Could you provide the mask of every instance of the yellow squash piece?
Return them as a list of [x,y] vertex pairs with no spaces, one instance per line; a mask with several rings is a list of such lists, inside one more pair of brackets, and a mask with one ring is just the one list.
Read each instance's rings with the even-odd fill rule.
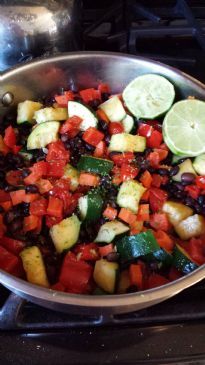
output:
[[49,284],[47,276],[46,271],[41,252],[37,246],[33,246],[31,247],[25,248],[20,254],[25,272],[26,272],[27,280],[31,283],[39,285],[45,287],[49,287]]
[[28,100],[25,100],[25,101],[18,104],[17,113],[17,124],[20,124],[26,122],[32,123],[34,115],[34,113],[40,109],[43,105],[41,103]]
[[182,220],[179,224],[175,226],[175,229],[177,233],[182,240],[187,240],[193,237],[197,237],[205,233],[205,219],[200,215],[196,214],[189,217],[184,220]]
[[129,209],[133,212],[136,213],[138,212],[139,202],[142,196],[146,190],[140,183],[136,181],[131,179],[122,183],[119,190],[117,197],[117,203],[120,207]]
[[192,161],[190,159],[186,159],[185,161],[178,165],[179,167],[179,172],[171,178],[175,181],[180,182],[181,182],[181,178],[182,174],[187,173],[191,173],[195,175],[196,175],[196,173],[193,167]]
[[115,292],[116,285],[118,273],[119,271],[119,264],[115,262],[109,262],[106,260],[102,259],[97,261],[96,260],[93,277],[96,283],[100,288],[107,292],[111,294]]
[[145,150],[146,146],[146,138],[141,136],[129,134],[130,133],[118,133],[120,134],[115,134],[111,136],[111,138],[109,146],[109,151],[124,152],[142,152]]
[[70,189],[71,191],[75,191],[77,188],[79,184],[79,174],[78,170],[71,165],[70,164],[66,164],[66,166],[64,168],[64,174],[62,178],[71,180],[70,181]]
[[128,291],[127,290],[131,285],[130,279],[129,272],[128,270],[124,270],[120,273],[119,278],[119,279],[117,291],[118,294],[124,294]]
[[54,244],[57,252],[60,253],[71,248],[77,241],[79,236],[80,228],[81,223],[76,215],[74,215],[70,217],[63,220],[58,224],[55,225],[50,228],[50,234]]
[[60,108],[46,107],[35,112],[34,117],[34,118],[37,122],[38,123],[42,123],[50,121],[63,121],[67,119],[68,117],[68,113],[67,108]]
[[183,220],[187,218],[192,215],[193,215],[193,210],[185,205],[184,204],[172,201],[168,201],[163,205],[162,210],[163,212],[167,214],[169,219],[170,223],[174,226],[178,224]]

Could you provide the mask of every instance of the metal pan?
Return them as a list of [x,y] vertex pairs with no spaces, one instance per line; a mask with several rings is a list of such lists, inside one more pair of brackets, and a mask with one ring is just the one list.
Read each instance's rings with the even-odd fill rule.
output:
[[[138,75],[149,73],[155,73],[160,74],[166,77],[175,85],[178,98],[185,98],[190,95],[193,95],[200,99],[205,100],[205,85],[180,71],[162,64],[146,59],[117,53],[95,52],[81,52],[79,53],[71,53],[49,58],[42,59],[20,66],[2,74],[0,86],[0,100],[5,102],[6,98],[5,93],[10,92],[14,97],[12,105],[6,107],[2,104],[0,108],[0,114],[2,115],[8,112],[17,103],[26,99],[37,99],[42,96],[51,94],[61,87],[68,88],[80,88],[95,87],[101,81],[108,82],[113,92],[117,93],[122,91],[126,84]],[[93,315],[94,314],[113,314],[129,312],[141,309],[163,301],[175,295],[181,291],[205,278],[205,264],[192,273],[169,284],[143,292],[119,295],[98,296],[78,295],[57,292],[34,285],[13,276],[1,270],[0,271],[0,282],[12,291],[24,298],[43,306],[56,310],[72,313]]]

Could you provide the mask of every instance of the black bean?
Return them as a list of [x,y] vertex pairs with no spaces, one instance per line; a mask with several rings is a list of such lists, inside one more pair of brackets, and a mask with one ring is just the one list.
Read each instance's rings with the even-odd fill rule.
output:
[[85,146],[86,150],[91,151],[89,152],[93,152],[95,149],[95,147],[87,143],[85,143]]
[[31,174],[31,170],[27,169],[23,169],[22,172],[22,177],[25,178]]
[[106,257],[107,261],[111,262],[115,262],[119,261],[119,255],[120,257],[119,253],[115,252],[113,252],[109,253]]
[[11,233],[15,233],[17,231],[21,230],[23,226],[23,220],[21,218],[17,218],[15,219],[9,224],[8,229]]
[[111,177],[109,175],[105,175],[104,177],[103,175],[100,181],[100,184],[103,188],[108,189],[110,188],[112,184]]
[[200,195],[197,200],[199,204],[203,206],[205,203],[205,196],[201,195]]
[[95,99],[89,102],[89,106],[94,109],[95,109],[99,106],[101,102],[100,99]]
[[107,100],[108,100],[108,99],[110,95],[110,93],[107,93],[105,92],[101,94],[101,97],[103,102]]
[[28,203],[22,203],[21,212],[22,210],[22,215],[25,217],[30,215],[29,208],[30,208],[30,204]]
[[113,200],[110,199],[106,201],[106,207],[108,205],[115,209],[119,208],[118,207],[117,202],[116,204],[116,200],[113,199]]
[[111,136],[107,134],[104,139],[104,140],[107,146],[108,145],[109,145],[111,137],[109,137]]
[[3,180],[5,177],[5,172],[1,170],[0,173],[0,180]]
[[15,191],[16,189],[16,187],[11,185],[6,184],[4,188],[5,191],[8,192]]
[[74,98],[75,101],[82,103],[82,99],[79,95],[75,95]]
[[195,203],[195,200],[192,198],[188,196],[184,199],[184,203],[189,206],[192,207],[194,207]]
[[104,121],[100,119],[98,123],[98,128],[103,131],[105,132],[105,130],[106,132],[108,128],[108,124]]
[[172,167],[169,173],[170,176],[175,176],[179,171],[179,166],[178,165],[173,167]]
[[[155,172],[155,168],[154,168],[150,166],[148,166],[147,169],[151,174]],[[143,168],[144,170],[144,167]]]
[[201,213],[203,208],[200,206],[201,205],[196,202],[194,205],[194,210],[195,208],[196,213],[200,214]]
[[67,142],[69,139],[69,137],[67,133],[63,133],[65,134],[61,134],[61,141],[63,142]]
[[169,174],[169,170],[164,168],[161,168],[157,170],[157,173],[162,176],[170,175]]
[[172,185],[175,186],[178,190],[183,191],[184,190],[184,186],[180,183],[176,183]]
[[39,193],[39,190],[37,186],[33,184],[29,184],[31,185],[27,185],[25,189],[26,193],[31,193],[31,194],[35,193]]
[[192,173],[183,173],[181,177],[181,181],[184,183],[188,184],[192,184],[195,180],[195,175]]
[[4,209],[1,205],[0,208],[0,213],[4,213]]

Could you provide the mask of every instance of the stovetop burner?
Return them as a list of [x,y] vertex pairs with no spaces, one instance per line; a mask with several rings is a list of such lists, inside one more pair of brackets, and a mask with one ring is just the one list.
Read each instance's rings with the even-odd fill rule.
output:
[[[205,364],[205,281],[160,304],[134,313],[109,317],[93,317],[75,316],[52,311],[24,301],[0,285],[0,357],[2,365],[16,365],[25,364],[32,365],[51,364],[71,365],[96,364],[148,364]],[[83,0],[83,22],[82,27],[83,49],[122,52],[152,58],[178,68],[205,82],[205,1],[192,0],[154,0],[139,1],[133,0],[99,1]]]

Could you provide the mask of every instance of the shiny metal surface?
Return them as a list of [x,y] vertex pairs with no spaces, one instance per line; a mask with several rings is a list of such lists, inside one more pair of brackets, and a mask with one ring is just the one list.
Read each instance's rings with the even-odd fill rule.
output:
[[81,9],[80,0],[33,0],[2,0],[0,4],[0,71],[5,70],[23,59],[32,58],[32,56],[39,56],[46,53],[48,55],[63,51],[73,51],[79,49],[80,19]]
[[[5,92],[11,92],[14,96],[13,106],[20,101],[31,98],[34,99],[52,93],[60,87],[70,88],[71,87],[95,87],[100,81],[109,82],[113,93],[121,92],[127,83],[138,75],[149,73],[157,73],[165,76],[175,85],[177,97],[184,98],[190,95],[193,95],[200,99],[205,100],[205,85],[185,74],[175,69],[162,64],[145,59],[127,55],[95,52],[83,52],[66,54],[61,56],[38,60],[38,61],[21,66],[3,74],[2,79],[0,93],[0,100]],[[42,288],[12,276],[0,270],[0,282],[15,293],[23,297],[36,303],[49,308],[66,312],[94,314],[101,313],[104,315],[111,313],[122,313],[142,309],[167,299],[199,281],[205,277],[205,265],[188,275],[164,286],[143,292],[121,295],[112,295],[96,297],[67,294],[54,291]],[[1,106],[0,111],[1,114],[8,112],[10,108]]]

